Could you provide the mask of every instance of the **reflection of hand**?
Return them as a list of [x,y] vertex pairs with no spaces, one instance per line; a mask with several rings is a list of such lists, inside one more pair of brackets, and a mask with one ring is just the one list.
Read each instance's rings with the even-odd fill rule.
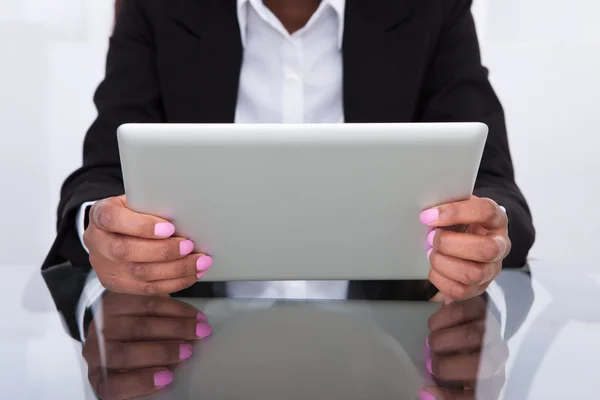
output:
[[506,214],[493,200],[472,196],[469,200],[447,204],[424,211],[420,218],[423,223],[434,229],[428,236],[430,248],[428,255],[431,265],[429,280],[449,299],[465,299],[482,294],[499,273],[502,266],[502,260],[509,254],[511,247],[507,228],[508,222]]
[[498,399],[505,380],[504,368],[508,355],[508,347],[502,338],[500,324],[489,313],[485,302],[480,296],[467,300],[454,302],[442,308],[429,319],[430,334],[427,341],[429,356],[425,365],[438,386],[426,387],[420,394],[421,400],[463,400],[479,398],[483,394],[485,399]]
[[[97,314],[90,325],[88,338],[83,347],[83,356],[88,364],[88,376],[91,386],[100,398],[107,399],[123,400],[152,393],[171,383],[173,376],[171,371],[175,365],[192,356],[193,350],[192,343],[211,334],[211,328],[202,314],[191,305],[168,297],[150,297],[109,293],[102,300],[101,314]],[[100,338],[97,331],[98,326],[102,326]]]

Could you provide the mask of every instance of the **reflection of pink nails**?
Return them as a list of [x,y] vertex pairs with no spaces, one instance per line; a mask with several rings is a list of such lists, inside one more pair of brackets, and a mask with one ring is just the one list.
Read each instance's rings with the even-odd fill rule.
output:
[[434,222],[438,219],[439,213],[438,209],[430,209],[423,211],[420,215],[420,221],[424,224],[428,225]]
[[427,359],[426,361],[426,365],[427,371],[431,374],[433,374],[432,369],[432,361],[431,359]]
[[198,313],[197,316],[197,320],[206,322],[208,321],[207,317],[203,314],[202,313]]
[[428,391],[424,389],[422,389],[419,393],[419,399],[422,400],[435,400],[435,397]]
[[181,344],[180,347],[180,359],[183,360],[190,358],[193,352],[193,348],[192,345],[188,344]]
[[427,253],[427,255],[428,261],[430,258],[431,254],[433,250],[433,248],[430,248]]
[[211,326],[205,323],[198,323],[196,327],[196,336],[199,337],[204,338],[210,336],[212,332],[212,330]]
[[180,255],[183,256],[190,254],[193,250],[194,248],[194,244],[193,242],[189,240],[185,240],[185,241],[180,242]]
[[172,236],[175,232],[175,228],[173,224],[166,222],[162,223],[159,223],[155,225],[155,236],[162,237],[168,237]]
[[212,266],[213,262],[212,258],[208,256],[203,256],[198,259],[196,265],[198,271],[205,271]]
[[432,230],[428,235],[427,240],[429,245],[432,246],[433,246],[433,241],[436,234],[436,230]]
[[169,384],[173,381],[173,376],[172,372],[168,371],[161,371],[154,374],[154,382],[155,386],[159,387],[163,387]]

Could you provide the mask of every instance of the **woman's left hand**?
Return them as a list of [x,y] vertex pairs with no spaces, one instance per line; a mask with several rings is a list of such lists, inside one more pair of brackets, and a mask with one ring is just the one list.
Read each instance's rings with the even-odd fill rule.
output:
[[447,301],[470,298],[482,294],[501,271],[503,259],[510,253],[511,243],[508,237],[508,220],[505,211],[491,199],[472,196],[469,200],[446,204],[426,210],[420,216],[421,222],[433,229],[428,238],[430,248],[427,254],[432,267],[429,274],[429,279],[440,291]]

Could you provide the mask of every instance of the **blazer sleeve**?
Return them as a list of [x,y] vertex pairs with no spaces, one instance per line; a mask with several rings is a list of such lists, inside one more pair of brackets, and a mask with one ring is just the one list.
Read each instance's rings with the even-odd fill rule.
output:
[[515,182],[514,170],[509,147],[503,109],[489,81],[487,69],[482,66],[479,45],[471,9],[472,0],[442,0],[443,21],[431,62],[425,77],[423,94],[418,112],[418,120],[425,122],[482,122],[488,125],[489,133],[476,181],[474,192],[476,196],[490,198],[506,208],[509,220],[509,236],[512,242],[512,250],[504,262],[504,267],[520,267],[525,264],[528,253],[534,242],[535,232],[529,207],[523,195]]
[[57,236],[42,268],[68,261],[76,265],[89,266],[88,255],[80,243],[76,228],[75,217],[79,208],[83,203],[123,194],[124,190],[116,133],[118,127],[124,123],[150,123],[165,122],[165,117],[157,75],[156,52],[151,23],[143,0],[128,0],[123,3],[110,40],[106,66],[105,77],[95,93],[94,100],[98,112],[98,116],[85,136],[83,148],[83,165],[66,179],[62,187],[58,211]]

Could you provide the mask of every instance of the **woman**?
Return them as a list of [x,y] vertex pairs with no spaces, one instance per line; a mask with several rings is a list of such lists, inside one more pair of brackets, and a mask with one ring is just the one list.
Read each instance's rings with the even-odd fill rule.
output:
[[[482,66],[469,0],[431,0],[416,2],[405,0],[233,0],[226,2],[219,0],[128,0],[122,4],[108,52],[106,77],[95,95],[98,117],[85,137],[83,166],[64,183],[59,211],[59,234],[45,265],[67,260],[79,265],[91,264],[103,286],[115,292],[146,294],[171,294],[193,285],[212,264],[211,258],[194,252],[194,244],[185,238],[173,237],[176,228],[169,222],[153,216],[137,214],[126,207],[115,129],[125,122],[253,123],[258,122],[397,122],[480,121],[488,124],[490,130],[472,199],[423,211],[420,221],[434,229],[429,236],[430,281],[449,300],[480,295],[503,268],[523,266],[535,236],[530,211],[515,182],[502,108],[487,78],[487,70]],[[348,297],[393,298],[401,288],[398,282],[352,282],[347,291]],[[237,295],[231,286],[208,285],[208,294]],[[263,283],[256,296],[263,296],[278,283]]]

